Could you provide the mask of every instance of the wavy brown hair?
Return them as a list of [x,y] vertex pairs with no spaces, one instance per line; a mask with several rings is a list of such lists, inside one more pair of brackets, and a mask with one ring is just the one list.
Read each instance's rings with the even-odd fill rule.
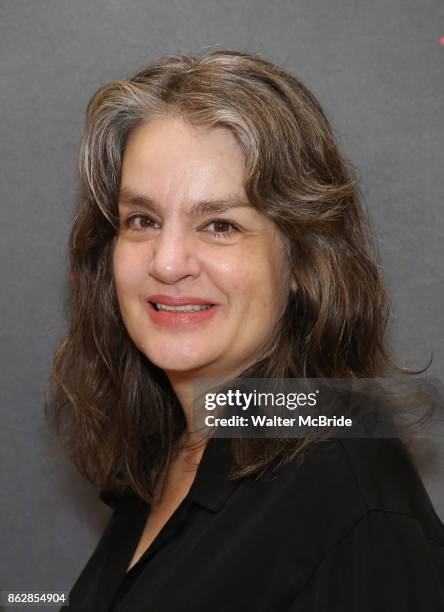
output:
[[[135,492],[151,504],[156,486],[174,454],[176,445],[187,427],[183,411],[165,374],[139,351],[128,335],[120,315],[112,271],[112,256],[119,225],[118,204],[122,158],[129,133],[139,124],[155,116],[179,116],[194,125],[227,128],[234,134],[246,157],[245,190],[251,204],[275,223],[281,233],[296,284],[275,333],[268,354],[240,375],[249,378],[371,378],[411,372],[396,365],[386,349],[384,339],[389,313],[388,299],[376,257],[376,249],[352,168],[340,151],[329,122],[315,97],[300,81],[282,69],[252,54],[230,51],[215,51],[196,56],[176,55],[163,57],[128,80],[113,81],[100,88],[88,103],[79,166],[83,193],[68,243],[72,277],[69,301],[69,330],[53,360],[47,415],[80,472],[103,491]],[[232,444],[237,467],[233,477],[256,473],[276,461],[286,461],[298,457],[314,441],[308,438],[300,440],[265,439],[233,439]]]

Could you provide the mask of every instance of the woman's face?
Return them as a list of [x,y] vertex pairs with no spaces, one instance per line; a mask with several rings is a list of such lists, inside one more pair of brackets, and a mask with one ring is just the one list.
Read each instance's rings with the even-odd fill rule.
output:
[[285,305],[289,289],[289,272],[282,241],[274,224],[248,204],[243,187],[244,159],[240,148],[231,132],[224,128],[209,129],[193,127],[178,118],[167,117],[153,119],[139,126],[130,134],[123,158],[119,204],[120,228],[114,251],[113,266],[119,306],[124,323],[132,340],[147,358],[168,373],[189,373],[194,377],[214,377],[236,375],[259,358],[260,352],[267,344]]

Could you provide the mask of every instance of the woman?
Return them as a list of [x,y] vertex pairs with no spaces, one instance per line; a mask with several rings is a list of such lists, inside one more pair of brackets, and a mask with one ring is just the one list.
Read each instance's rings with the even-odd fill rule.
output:
[[371,255],[370,237],[352,172],[339,151],[330,126],[316,99],[298,80],[276,66],[246,53],[215,51],[197,57],[168,56],[128,80],[112,82],[99,89],[88,105],[80,165],[84,194],[70,237],[72,273],[71,324],[54,362],[52,417],[80,471],[101,490],[101,497],[114,512],[97,547],[70,593],[70,611],[287,611],[444,610],[444,529],[400,440],[233,439],[199,438],[192,425],[193,380],[200,378],[370,378],[402,372],[385,349],[384,338],[388,309],[382,277]]

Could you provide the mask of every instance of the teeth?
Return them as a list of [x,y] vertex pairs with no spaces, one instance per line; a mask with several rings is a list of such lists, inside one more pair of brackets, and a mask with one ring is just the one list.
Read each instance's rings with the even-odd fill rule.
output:
[[155,304],[157,310],[173,311],[184,312],[193,312],[198,311],[205,310],[209,309],[212,305],[186,305],[176,306],[161,304]]

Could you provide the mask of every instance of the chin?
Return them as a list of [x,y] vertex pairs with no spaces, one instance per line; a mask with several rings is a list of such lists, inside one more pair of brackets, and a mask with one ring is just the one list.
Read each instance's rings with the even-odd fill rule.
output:
[[201,371],[203,377],[205,377],[204,373],[208,367],[211,367],[211,361],[203,357],[199,359],[195,356],[183,356],[179,355],[172,350],[169,355],[162,355],[158,353],[143,351],[144,353],[152,363],[166,372],[176,372],[184,373],[188,372],[192,375],[195,372],[197,377]]

